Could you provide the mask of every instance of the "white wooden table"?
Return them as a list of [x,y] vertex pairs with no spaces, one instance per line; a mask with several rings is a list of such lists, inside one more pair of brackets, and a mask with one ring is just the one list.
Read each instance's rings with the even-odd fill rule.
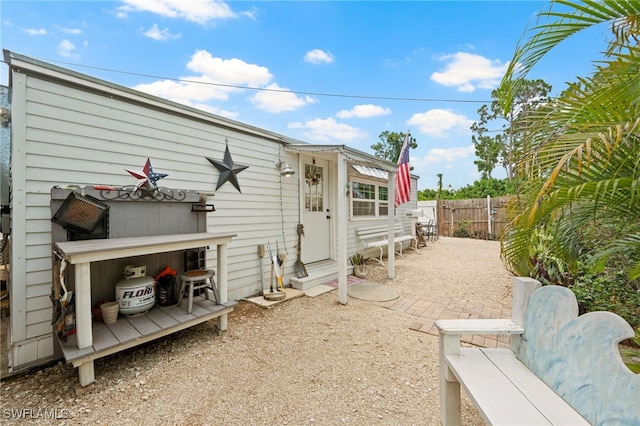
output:
[[[82,350],[90,347],[94,344],[91,310],[91,289],[90,266],[92,262],[183,250],[206,246],[216,246],[217,252],[217,274],[221,306],[228,302],[227,289],[227,245],[236,234],[216,233],[191,233],[169,235],[123,238],[86,240],[82,241],[60,242],[54,243],[56,251],[65,258],[68,263],[74,265],[75,271],[75,283],[76,335],[77,349]],[[85,386],[95,381],[93,358],[78,365],[80,385]],[[224,313],[217,317],[219,330],[227,330],[227,309]]]

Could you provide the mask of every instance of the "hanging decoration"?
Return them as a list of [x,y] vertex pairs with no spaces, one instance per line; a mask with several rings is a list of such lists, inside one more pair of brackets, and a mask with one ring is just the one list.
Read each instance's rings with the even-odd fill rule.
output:
[[228,141],[225,140],[226,145],[224,157],[223,161],[215,160],[209,157],[205,157],[211,164],[217,168],[220,172],[216,188],[217,191],[227,181],[231,182],[240,193],[241,191],[237,177],[237,175],[241,172],[249,167],[249,166],[238,164],[233,162],[228,146]]
[[163,178],[168,176],[168,174],[158,173],[154,172],[150,162],[150,159],[148,158],[144,167],[142,171],[124,169],[139,181],[136,186],[136,190],[143,188],[149,190],[153,188],[158,189],[157,181]]
[[312,161],[312,166],[308,168],[308,170],[305,176],[306,181],[309,185],[314,186],[319,184],[322,178],[321,174],[318,170],[316,166],[316,161],[314,157]]

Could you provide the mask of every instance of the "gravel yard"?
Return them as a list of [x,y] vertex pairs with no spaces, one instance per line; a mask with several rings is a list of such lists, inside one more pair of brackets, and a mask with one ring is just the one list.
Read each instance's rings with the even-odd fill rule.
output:
[[[339,304],[336,290],[314,298],[302,297],[265,309],[241,300],[229,317],[228,330],[219,336],[213,323],[206,323],[95,362],[95,384],[91,391],[78,395],[73,391],[78,380],[77,369],[62,363],[7,379],[1,383],[2,424],[8,424],[30,418],[36,423],[52,423],[51,415],[60,417],[54,424],[88,424],[263,425],[335,425],[342,424],[365,425],[439,425],[438,340],[436,336],[410,330],[411,315],[384,308],[378,304],[350,298],[347,306]],[[416,253],[407,251],[404,258],[396,258],[396,279],[386,280],[386,269],[370,263],[367,278],[393,287],[400,293],[416,293],[508,304],[511,296],[511,277],[499,259],[499,242],[442,237]],[[470,425],[483,424],[475,409],[463,398],[463,422]]]

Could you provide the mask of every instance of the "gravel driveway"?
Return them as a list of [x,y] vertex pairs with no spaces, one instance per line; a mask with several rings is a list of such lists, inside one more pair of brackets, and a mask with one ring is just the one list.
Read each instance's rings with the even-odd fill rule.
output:
[[[344,425],[439,425],[438,382],[438,337],[410,329],[412,315],[385,308],[379,304],[350,298],[347,305],[338,304],[336,290],[313,298],[303,296],[265,310],[242,300],[229,316],[228,330],[219,336],[212,324],[206,323],[95,362],[95,385],[90,392],[78,395],[73,390],[78,381],[77,369],[62,363],[5,380],[1,384],[0,402],[2,424],[8,424],[30,418],[36,423],[52,424],[51,415],[58,416],[57,424],[103,424],[116,425],[163,424],[186,425]],[[378,265],[370,264],[367,278],[393,286],[400,294],[409,292],[509,304],[511,295],[511,276],[500,261],[498,242],[442,237],[416,253],[406,252],[405,257],[396,259],[396,279],[386,280],[386,270]],[[484,424],[463,395],[463,423],[471,425]]]

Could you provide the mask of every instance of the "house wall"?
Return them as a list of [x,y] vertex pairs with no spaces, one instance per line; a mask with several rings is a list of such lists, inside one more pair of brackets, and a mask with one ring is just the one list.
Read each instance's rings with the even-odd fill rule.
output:
[[[21,70],[12,69],[12,240],[13,252],[11,273],[12,345],[11,369],[15,370],[53,357],[51,287],[51,188],[56,185],[131,185],[137,182],[125,169],[140,170],[149,157],[155,171],[168,174],[158,185],[216,194],[208,198],[217,210],[207,214],[207,232],[232,232],[237,234],[228,248],[228,273],[229,299],[236,299],[256,293],[260,289],[258,244],[279,240],[290,252],[285,272],[291,274],[295,260],[296,226],[298,222],[298,180],[281,178],[273,163],[279,157],[296,165],[296,156],[284,152],[280,143],[268,133],[230,121],[212,119],[209,115],[149,97],[73,73],[39,70],[42,74],[29,73],[23,66]],[[215,192],[219,172],[205,157],[223,160],[226,142],[234,162],[250,166],[238,175],[241,193],[229,182]],[[208,256],[208,264],[215,265],[215,249]]]
[[[355,252],[363,252],[363,247],[362,241],[358,239],[356,233],[358,228],[364,228],[374,226],[385,226],[389,223],[387,216],[374,219],[365,219],[357,218],[348,220],[347,225],[347,250],[350,255]],[[396,216],[395,221],[403,224],[403,228],[407,234],[415,235],[414,225],[415,220],[407,215],[409,211],[416,209],[417,191],[418,182],[416,176],[411,176],[411,194],[410,201],[400,205],[396,211]],[[384,185],[387,181],[368,179],[354,173],[350,173],[347,177],[348,181],[355,177],[360,180],[365,180],[374,181]],[[369,249],[364,252],[367,257],[376,257],[380,254],[378,249]],[[347,202],[347,218],[351,217],[350,207],[350,202]],[[390,210],[393,209],[393,200],[390,203]],[[385,254],[387,252],[386,248],[382,248]]]
[[[10,202],[9,195],[10,165],[10,130],[11,126],[10,119],[9,88],[5,86],[0,86],[0,236],[8,234],[10,225],[8,212],[4,212],[4,206],[8,206]],[[0,251],[0,265],[3,264],[3,253]]]
[[[12,200],[11,332],[12,342],[10,369],[15,371],[56,358],[51,324],[52,308],[50,299],[52,276],[52,221],[51,189],[55,186],[133,185],[137,182],[125,169],[140,170],[149,157],[155,172],[169,174],[157,184],[173,189],[182,189],[208,194],[208,202],[215,204],[216,212],[206,213],[206,231],[211,232],[229,232],[237,234],[228,247],[228,299],[236,300],[258,293],[261,289],[260,265],[262,261],[265,282],[269,281],[269,258],[258,258],[258,245],[277,244],[288,254],[285,264],[285,283],[295,272],[297,235],[296,229],[300,219],[299,172],[291,178],[281,177],[274,163],[280,157],[298,171],[298,154],[285,151],[283,136],[216,116],[57,67],[17,59],[19,66],[11,66],[12,116],[11,154]],[[250,166],[237,175],[241,193],[229,181],[216,191],[219,172],[205,157],[222,161],[227,144],[234,163]],[[387,223],[385,218],[373,221],[348,221],[347,252],[359,251],[362,246],[355,236],[356,227]],[[405,216],[406,210],[415,209],[413,201],[400,207],[398,217],[411,233],[411,219]],[[207,252],[207,265],[216,265],[216,249]],[[417,182],[412,178],[412,200],[416,200]],[[332,163],[332,183],[337,182],[337,167]],[[336,197],[345,195],[338,190],[333,197],[333,206],[337,206]],[[334,234],[334,242],[343,237]]]

